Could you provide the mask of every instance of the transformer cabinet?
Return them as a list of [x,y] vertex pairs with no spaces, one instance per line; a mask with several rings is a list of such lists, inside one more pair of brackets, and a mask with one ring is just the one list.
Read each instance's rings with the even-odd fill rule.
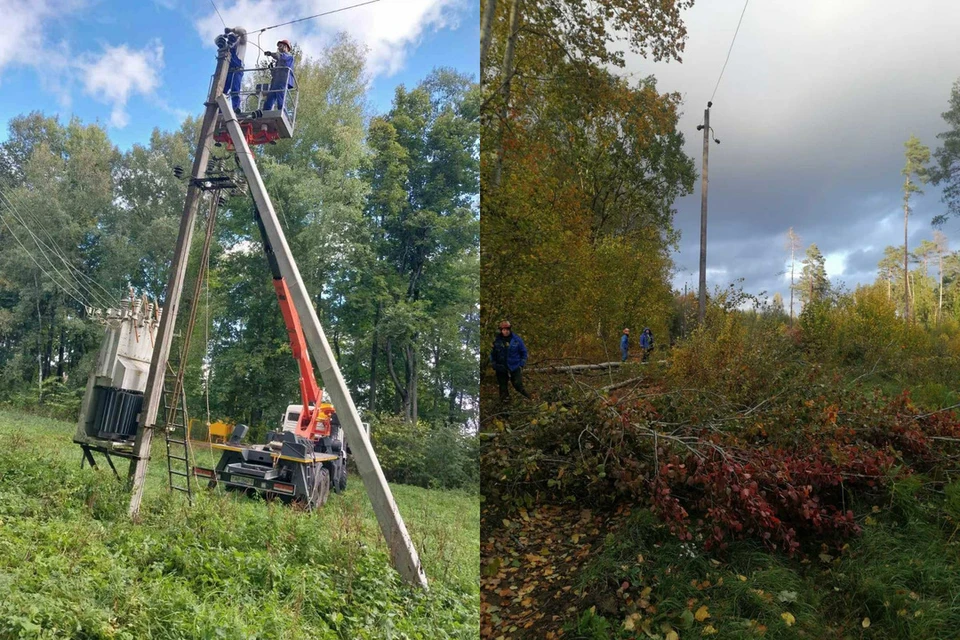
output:
[[141,298],[125,297],[119,309],[107,309],[105,316],[101,316],[106,328],[94,367],[89,376],[73,441],[82,447],[85,461],[96,467],[92,451],[102,452],[116,474],[110,455],[133,458],[133,442],[136,436],[161,310],[158,306]]

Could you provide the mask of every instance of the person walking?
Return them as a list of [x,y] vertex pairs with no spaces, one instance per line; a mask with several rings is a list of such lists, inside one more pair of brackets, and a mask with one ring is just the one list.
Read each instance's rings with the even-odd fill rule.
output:
[[628,358],[629,344],[629,328],[624,328],[620,343],[621,356],[622,356],[621,362],[626,362]]
[[223,91],[230,94],[233,108],[235,112],[240,112],[241,98],[240,94],[243,76],[244,56],[247,43],[247,32],[243,27],[225,28],[225,34],[230,45],[230,61]]
[[647,362],[650,353],[654,347],[654,340],[652,332],[649,328],[644,328],[644,329],[640,337],[640,345],[643,352],[642,357],[642,362]]
[[508,383],[512,382],[514,389],[529,400],[531,395],[524,388],[522,378],[522,371],[528,357],[528,352],[521,337],[513,332],[509,321],[502,321],[499,325],[499,330],[494,342],[490,357],[490,361],[496,373],[499,389],[500,400],[503,404],[509,401],[509,390]]
[[294,65],[294,58],[291,52],[292,48],[288,40],[279,40],[277,44],[277,53],[266,51],[265,54],[275,60],[271,82],[269,86],[269,93],[262,110],[267,111],[275,109],[283,111],[287,90],[294,87],[293,69]]

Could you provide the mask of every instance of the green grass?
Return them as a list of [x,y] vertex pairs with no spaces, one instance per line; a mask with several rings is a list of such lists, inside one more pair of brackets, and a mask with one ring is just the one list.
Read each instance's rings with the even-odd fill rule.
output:
[[477,638],[479,633],[479,501],[476,496],[397,485],[391,487],[432,586],[427,595],[405,586],[390,565],[386,548],[359,477],[351,476],[347,492],[332,496],[324,508],[315,513],[236,494],[202,490],[191,508],[182,496],[167,492],[163,442],[155,443],[140,521],[133,524],[126,515],[128,493],[107,468],[80,470],[80,448],[71,442],[74,425],[0,410],[0,602],[0,638]]
[[[568,625],[568,637],[595,640],[603,638],[636,638],[622,627],[632,608],[617,591],[624,580],[631,584],[626,593],[635,599],[643,587],[651,587],[648,599],[656,611],[642,611],[636,626],[646,623],[649,630],[664,637],[671,628],[682,638],[744,639],[761,637],[770,640],[802,638],[947,640],[960,637],[960,534],[950,513],[956,513],[960,485],[948,485],[946,494],[924,493],[919,482],[911,482],[895,493],[892,503],[876,511],[863,507],[864,535],[850,541],[845,550],[827,549],[823,557],[815,549],[803,559],[771,553],[751,543],[734,543],[720,561],[697,550],[699,545],[679,542],[647,509],[637,509],[623,528],[610,535],[582,572],[579,587],[585,594],[585,606],[576,620]],[[698,623],[691,614],[706,605],[710,617]]]

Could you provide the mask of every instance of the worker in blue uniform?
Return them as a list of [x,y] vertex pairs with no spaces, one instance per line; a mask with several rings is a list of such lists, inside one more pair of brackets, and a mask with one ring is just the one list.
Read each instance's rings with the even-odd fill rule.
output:
[[231,100],[234,111],[240,112],[241,100],[240,91],[242,86],[244,59],[247,42],[247,32],[243,27],[225,28],[225,34],[228,38],[228,42],[230,46],[230,62],[223,92],[231,94]]
[[280,40],[277,44],[277,53],[266,51],[265,54],[275,60],[271,82],[269,86],[269,94],[262,110],[267,111],[275,109],[283,110],[287,90],[294,87],[294,78],[293,74],[294,58],[291,52],[292,48],[288,40]]

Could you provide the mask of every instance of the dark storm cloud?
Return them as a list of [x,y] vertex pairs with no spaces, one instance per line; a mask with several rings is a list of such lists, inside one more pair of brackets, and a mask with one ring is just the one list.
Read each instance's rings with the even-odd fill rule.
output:
[[[802,3],[778,0],[749,5],[711,112],[711,124],[721,145],[710,144],[708,283],[711,288],[743,278],[746,290],[780,292],[788,301],[786,231],[792,225],[806,246],[815,242],[826,257],[830,279],[843,281],[848,288],[873,280],[885,246],[903,244],[902,194],[903,143],[914,133],[934,151],[952,84],[960,75],[960,42],[954,30],[960,19],[960,5],[929,0],[907,3],[890,0],[814,0]],[[741,0],[702,0],[686,15],[689,37],[682,64],[651,63],[629,55],[626,73],[656,75],[660,91],[677,91],[685,98],[680,126],[686,137],[686,150],[700,168],[702,135],[697,132],[743,6]],[[698,283],[700,188],[699,179],[694,194],[677,202],[676,224],[682,233],[675,284]],[[939,191],[928,186],[924,195],[914,197],[909,246],[932,237],[931,217],[943,211]],[[943,231],[960,246],[960,223],[950,222]]]

